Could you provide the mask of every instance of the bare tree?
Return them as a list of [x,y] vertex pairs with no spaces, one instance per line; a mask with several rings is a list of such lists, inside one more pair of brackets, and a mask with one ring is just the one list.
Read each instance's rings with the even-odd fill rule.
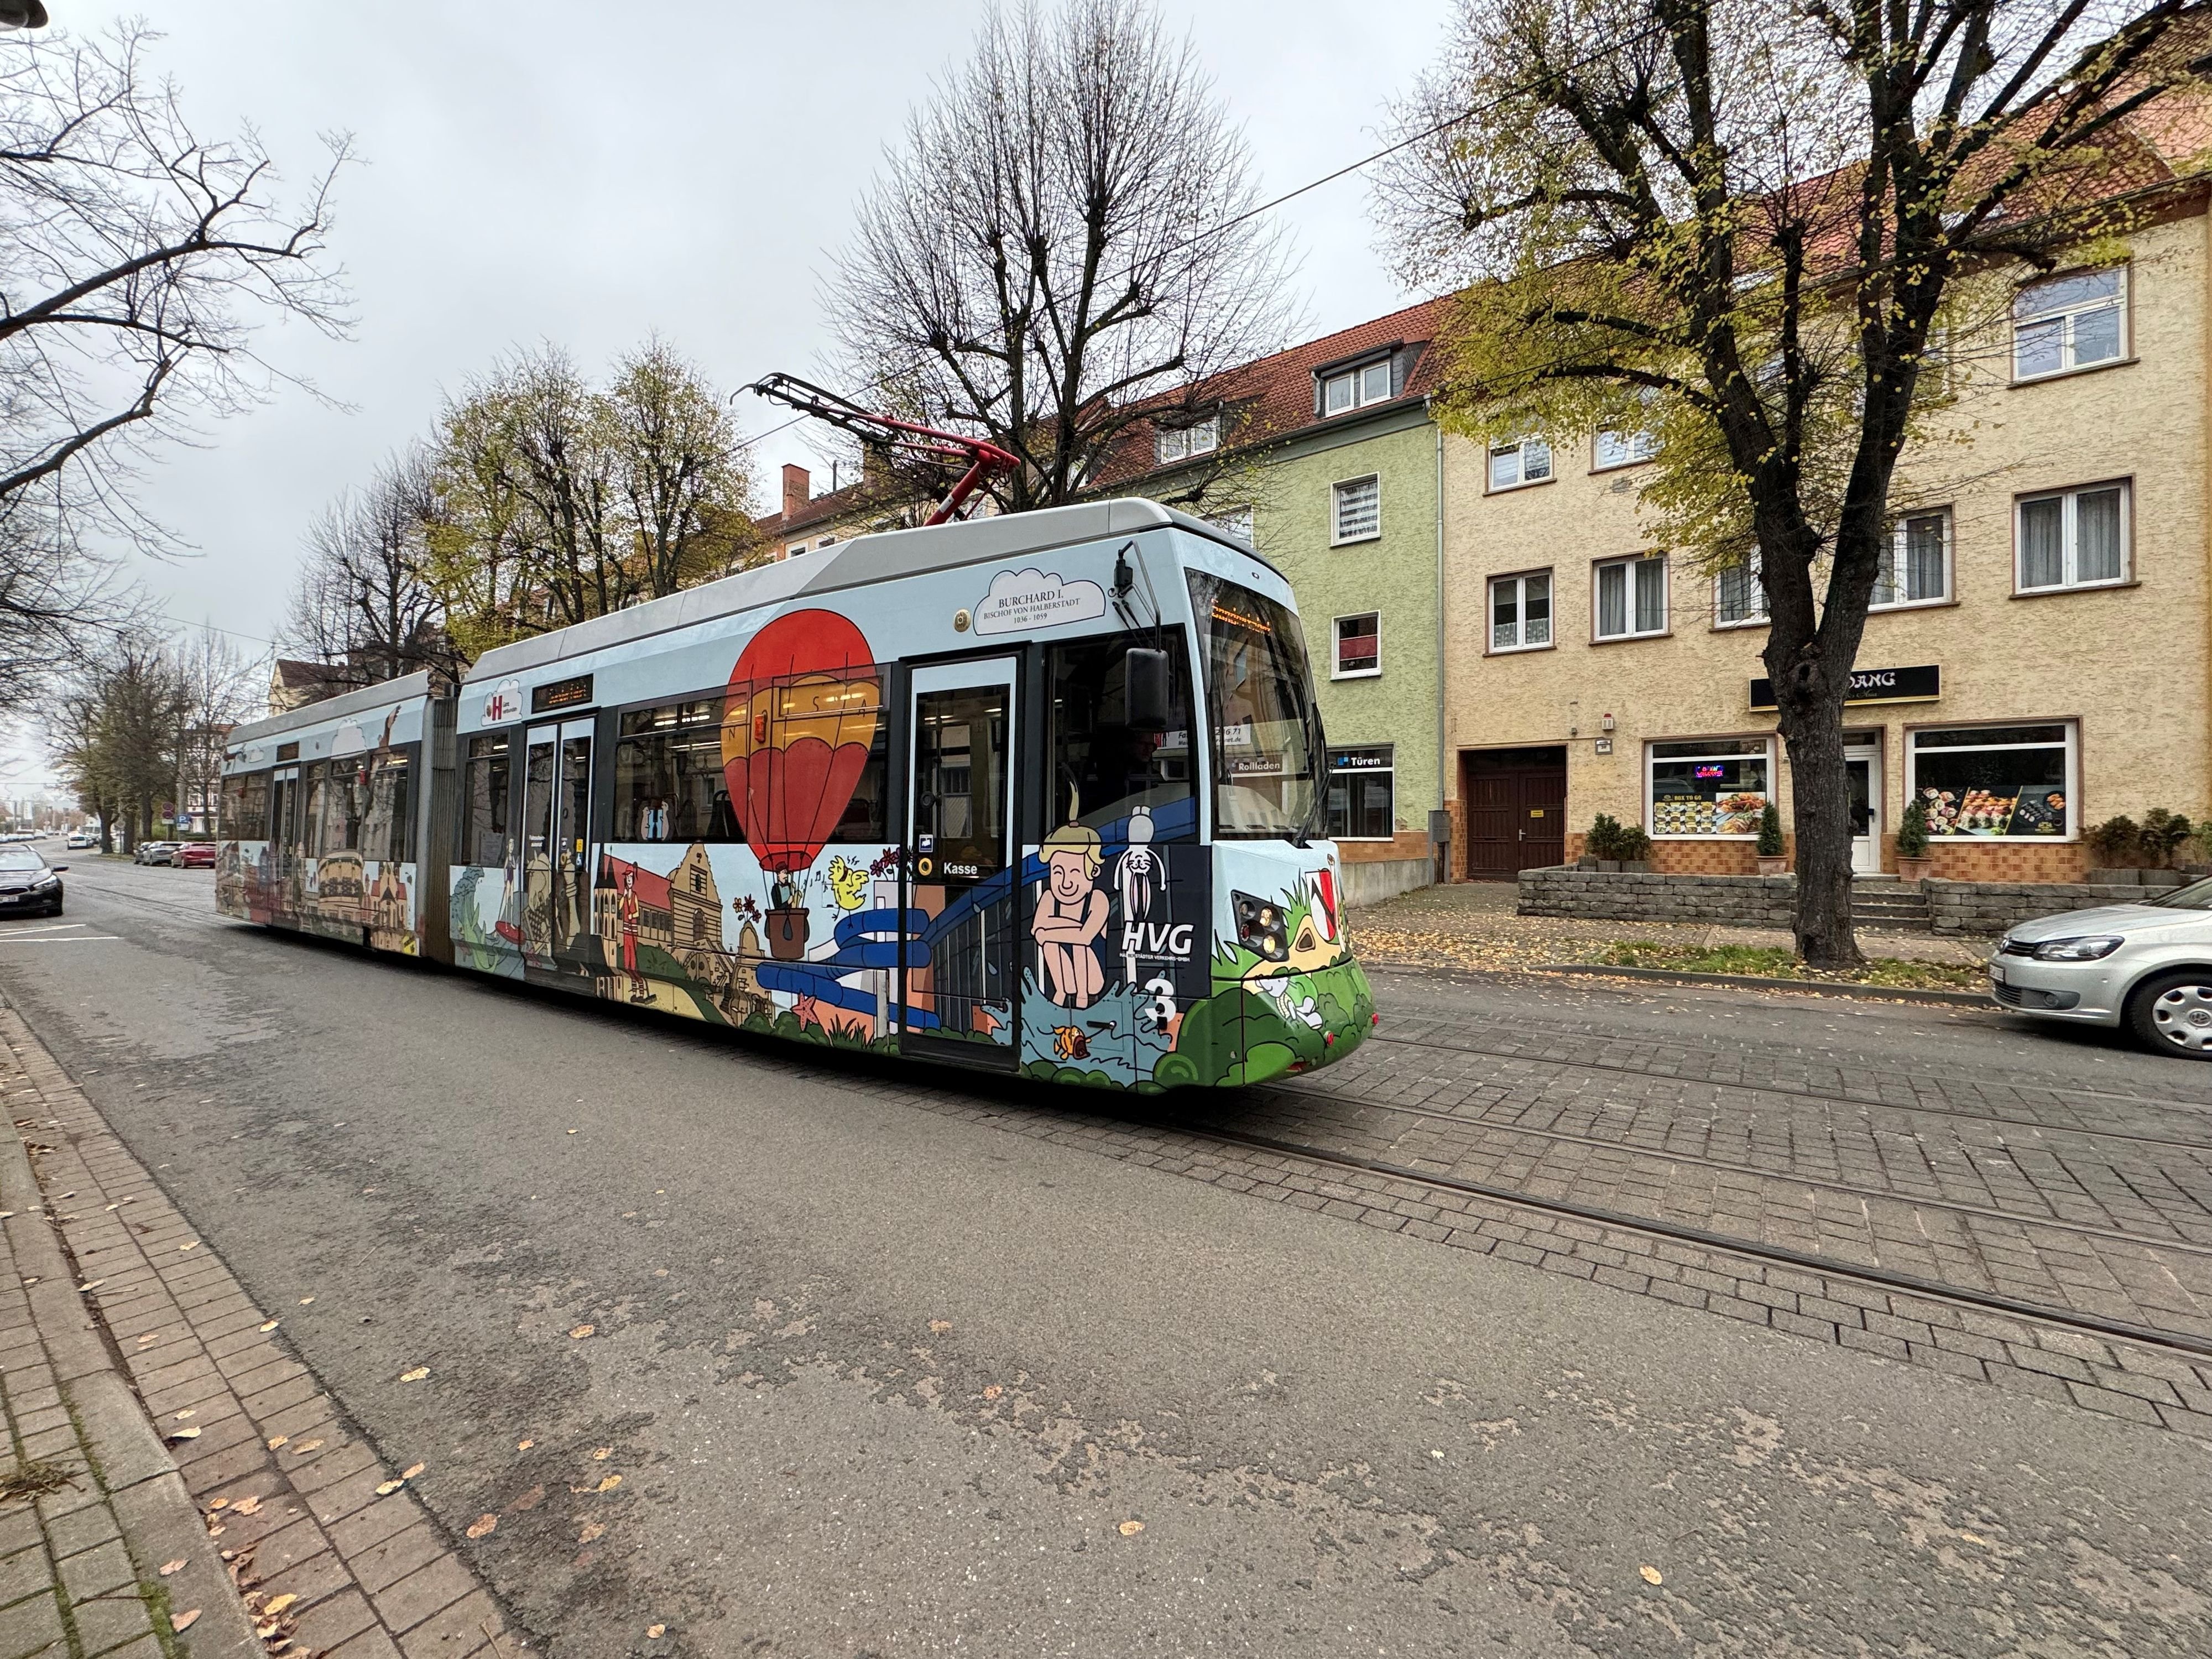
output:
[[86,807],[102,817],[104,848],[111,846],[112,829],[121,826],[125,852],[153,834],[157,810],[176,784],[176,744],[190,696],[165,642],[149,635],[130,633],[114,639],[73,672],[50,738],[56,763]]
[[1248,154],[1188,45],[1170,41],[1149,0],[1066,0],[1048,15],[1033,3],[988,14],[971,56],[915,114],[868,196],[828,291],[841,378],[860,399],[937,426],[978,434],[1018,456],[1022,465],[990,486],[1001,508],[1021,511],[1078,498],[1120,434],[1223,369],[1274,349],[1291,323],[1281,240],[1252,210],[1258,197]]
[[1644,491],[1669,544],[1717,567],[1754,568],[1771,620],[1764,653],[1793,773],[1799,951],[1817,967],[1856,964],[1842,711],[1893,518],[1893,483],[1908,441],[1948,393],[1952,351],[1931,371],[1931,340],[1970,345],[1974,313],[2006,314],[1972,295],[1980,276],[2087,258],[2141,207],[2128,157],[2154,148],[2129,118],[2185,83],[2209,38],[2201,23],[2174,30],[2181,0],[1466,0],[1449,60],[1401,111],[1410,148],[1381,186],[1382,213],[1409,278],[1467,288],[1450,338],[1445,420],[1476,435],[1600,429],[1656,431],[1663,447]]
[[248,656],[217,629],[203,627],[172,643],[167,659],[177,686],[178,729],[173,744],[176,766],[175,812],[180,824],[197,813],[212,819],[220,785],[221,766],[228,732],[238,724],[257,714],[265,696],[265,659]]
[[428,455],[416,449],[387,460],[368,486],[334,502],[309,532],[308,555],[293,595],[285,643],[311,659],[341,668],[362,684],[395,678],[428,668],[450,672],[457,665],[444,630],[441,597],[432,566],[431,538],[438,506]]
[[54,676],[80,664],[86,652],[145,620],[146,603],[122,580],[116,558],[82,546],[65,516],[54,510],[45,491],[27,492],[0,505],[0,714],[19,714],[33,707],[51,690]]

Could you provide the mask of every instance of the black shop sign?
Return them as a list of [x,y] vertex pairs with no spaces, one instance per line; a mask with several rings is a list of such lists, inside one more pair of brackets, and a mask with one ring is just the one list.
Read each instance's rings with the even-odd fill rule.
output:
[[[1941,666],[1929,665],[1854,670],[1845,702],[1860,703],[1935,701],[1941,696]],[[1750,681],[1750,708],[1754,711],[1773,711],[1777,707],[1771,678],[1759,677]]]

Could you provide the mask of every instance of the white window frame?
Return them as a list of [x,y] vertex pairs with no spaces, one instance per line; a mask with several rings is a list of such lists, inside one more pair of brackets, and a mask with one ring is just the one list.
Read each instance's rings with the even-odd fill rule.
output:
[[[1759,581],[1760,555],[1754,548],[1743,564],[1730,570],[1716,572],[1713,580],[1713,627],[1718,630],[1766,626],[1771,622],[1763,584]],[[1736,570],[1741,570],[1750,583],[1747,602],[1753,607],[1741,616],[1730,619],[1723,614],[1723,588],[1724,581]]]
[[[1386,777],[1389,779],[1392,833],[1380,836],[1343,835],[1328,837],[1340,842],[1351,841],[1370,844],[1394,842],[1395,837],[1395,744],[1341,744],[1324,750],[1323,790],[1328,787],[1328,781],[1340,775],[1350,778]],[[1346,769],[1340,773],[1334,768],[1332,758],[1335,754],[1354,750],[1380,749],[1390,751],[1391,763],[1388,766]],[[1324,795],[1323,825],[1327,829],[1326,799]]]
[[[1371,473],[1334,483],[1331,487],[1331,547],[1357,544],[1380,539],[1382,533],[1382,511],[1379,473]],[[1372,527],[1352,534],[1344,534],[1346,492],[1369,486],[1373,491],[1374,514]]]
[[[2024,384],[2124,363],[2131,360],[2131,265],[2124,263],[2108,267],[2090,267],[2055,274],[2023,285],[2015,292],[2012,310],[2011,367],[2014,384]],[[2118,277],[2116,295],[2022,315],[2021,307],[2038,289],[2108,270]],[[2075,360],[2076,321],[2080,317],[2107,311],[2117,312],[2118,326],[2116,354],[2083,362]],[[2026,374],[2021,370],[2021,336],[2022,328],[2055,321],[2060,324],[2060,362],[2056,368]]]
[[[1955,522],[1952,508],[1947,507],[1903,515],[1893,528],[1890,545],[1885,557],[1892,592],[1899,590],[1899,577],[1906,569],[1908,531],[1911,523],[1931,518],[1940,519],[1942,526],[1942,583],[1940,592],[1931,597],[1896,599],[1886,601],[1870,598],[1869,612],[1884,612],[1949,604],[1953,601],[1955,574],[1954,541]],[[1875,594],[1879,595],[1882,586],[1878,577]]]
[[1219,441],[1219,416],[1218,411],[1200,421],[1182,424],[1155,423],[1155,454],[1158,465],[1170,465],[1189,461],[1217,451]]
[[[1487,584],[1485,617],[1488,654],[1504,654],[1555,648],[1558,629],[1558,584],[1554,571],[1549,568],[1491,577]],[[1542,578],[1547,585],[1547,616],[1545,621],[1547,638],[1534,641],[1528,640],[1527,585],[1530,579]],[[1515,643],[1501,645],[1497,642],[1496,610],[1499,590],[1508,586],[1513,589],[1515,614]]]
[[[1600,642],[1664,636],[1670,631],[1671,616],[1670,575],[1665,554],[1634,556],[1595,562],[1592,568],[1591,592],[1591,639]],[[1655,563],[1660,570],[1660,617],[1657,627],[1640,629],[1634,626],[1635,599],[1633,578],[1626,596],[1626,617],[1630,626],[1626,632],[1609,634],[1601,631],[1602,572],[1613,567],[1631,568]]]
[[[1395,377],[1392,357],[1387,355],[1332,371],[1321,380],[1319,412],[1324,419],[1390,401]],[[1344,386],[1346,400],[1340,406],[1332,403],[1333,388]],[[1374,372],[1380,369],[1382,381],[1378,391],[1373,384]]]
[[[2063,836],[1998,836],[1972,832],[1938,833],[1931,829],[1929,839],[1948,843],[2011,845],[2063,844],[2081,840],[2085,815],[2080,809],[2080,736],[2078,721],[2063,718],[2045,719],[2021,718],[1996,722],[1948,722],[1907,727],[1905,743],[1905,803],[1908,805],[1920,795],[1917,772],[1920,736],[1927,732],[1987,729],[1993,732],[2035,726],[2058,726],[2063,732],[2064,760],[2062,787],[2066,798],[2067,833]],[[1986,744],[1986,749],[2042,749],[2049,744]],[[1978,752],[1972,746],[1961,746],[1965,752]]]
[[[1657,457],[1660,447],[1656,434],[1646,428],[1629,429],[1603,428],[1593,434],[1591,470],[1594,473],[1614,471],[1648,463]],[[1622,443],[1622,453],[1618,459],[1607,459],[1601,447],[1609,437]]]
[[[1775,739],[1761,733],[1733,738],[1650,739],[1644,743],[1642,784],[1644,823],[1653,841],[1757,841],[1756,827],[1750,831],[1704,834],[1660,831],[1651,827],[1656,823],[1653,777],[1654,769],[1659,759],[1655,750],[1662,744],[1680,745],[1707,740],[1716,745],[1753,744],[1762,744],[1767,783],[1763,795],[1770,804],[1778,799],[1776,787],[1778,759]],[[1717,750],[1706,756],[1686,755],[1663,757],[1671,763],[1686,761],[1693,764],[1701,760],[1721,763],[1753,758],[1739,749],[1733,752]]]
[[[1336,680],[1376,678],[1382,674],[1380,614],[1378,610],[1334,617],[1331,624],[1331,678]],[[1341,623],[1370,621],[1374,623],[1373,639],[1375,645],[1374,662],[1371,667],[1346,668],[1343,666]]]
[[[2128,586],[2134,579],[2132,535],[2132,479],[2107,479],[2087,484],[2021,495],[2014,498],[2013,515],[2014,593],[2019,594],[2044,594]],[[2076,578],[2079,555],[2078,504],[2080,496],[2116,489],[2119,495],[2120,562],[2118,574],[2085,581]],[[2062,580],[2033,586],[2025,584],[2025,511],[2030,504],[2054,500],[2062,501]]]
[[1250,505],[1230,509],[1210,517],[1207,521],[1215,526],[1249,544],[1254,541],[1254,511]]
[[[1551,483],[1556,476],[1555,456],[1547,439],[1533,434],[1510,442],[1488,445],[1486,460],[1486,493],[1494,494]],[[1498,462],[1511,456],[1514,477],[1503,483],[1498,481]],[[1540,452],[1542,471],[1532,474],[1527,471],[1534,452]]]

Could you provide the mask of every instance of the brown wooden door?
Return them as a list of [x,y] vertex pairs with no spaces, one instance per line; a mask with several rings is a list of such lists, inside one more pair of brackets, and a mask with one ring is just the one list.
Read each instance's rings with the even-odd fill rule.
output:
[[1467,819],[1466,872],[1471,879],[1509,878],[1522,869],[1559,864],[1565,858],[1566,780],[1565,750],[1557,747],[1463,753],[1462,793]]

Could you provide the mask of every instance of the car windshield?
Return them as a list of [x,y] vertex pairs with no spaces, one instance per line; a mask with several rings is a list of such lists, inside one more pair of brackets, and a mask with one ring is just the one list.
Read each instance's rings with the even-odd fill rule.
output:
[[2212,910],[2212,877],[2197,881],[2144,902],[2152,906],[2193,910]]
[[1192,571],[1188,577],[1205,657],[1206,714],[1212,736],[1215,835],[1225,837],[1296,836],[1311,830],[1318,800],[1317,775],[1322,733],[1297,617],[1285,606],[1239,585],[1201,571]]
[[35,850],[19,846],[0,846],[0,872],[21,872],[40,870],[45,868],[45,860]]

